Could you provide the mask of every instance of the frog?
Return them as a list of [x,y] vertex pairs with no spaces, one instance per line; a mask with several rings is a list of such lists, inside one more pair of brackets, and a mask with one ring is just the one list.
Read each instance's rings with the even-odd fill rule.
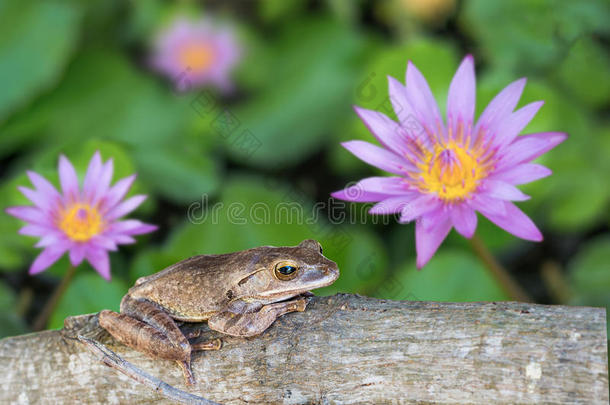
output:
[[324,256],[321,244],[314,239],[306,239],[296,246],[262,246],[232,253],[212,255],[197,255],[181,261],[154,274],[139,278],[121,300],[119,313],[105,309],[98,314],[98,323],[118,341],[155,359],[175,360],[182,370],[186,386],[196,383],[191,367],[191,354],[197,351],[222,349],[222,339],[218,338],[193,344],[188,340],[199,337],[201,329],[193,333],[183,333],[179,325],[206,321],[210,329],[229,336],[248,338],[262,334],[278,318],[287,313],[304,311],[312,296],[311,290],[331,285],[339,276],[339,269],[336,263]]

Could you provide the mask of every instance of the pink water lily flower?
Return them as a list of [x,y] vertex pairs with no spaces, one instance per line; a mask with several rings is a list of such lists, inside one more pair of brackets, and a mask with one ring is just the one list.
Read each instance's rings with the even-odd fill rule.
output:
[[191,20],[183,17],[176,19],[165,31],[161,32],[155,43],[152,58],[153,67],[169,76],[175,83],[178,90],[185,91],[211,84],[226,92],[232,89],[230,77],[231,71],[241,58],[241,50],[232,28],[215,22],[210,19]]
[[34,261],[29,270],[29,274],[36,274],[43,271],[59,259],[64,253],[69,252],[69,258],[72,265],[77,267],[85,258],[103,278],[110,280],[110,267],[108,251],[116,251],[119,244],[135,243],[133,236],[154,231],[158,228],[135,219],[121,220],[119,219],[134,210],[145,200],[146,196],[137,195],[122,201],[135,179],[135,175],[121,179],[112,186],[110,185],[113,173],[113,159],[103,162],[99,152],[96,152],[90,161],[81,190],[74,167],[64,155],[60,156],[58,169],[61,186],[61,194],[52,184],[39,174],[31,171],[26,172],[35,188],[19,187],[20,190],[35,206],[19,206],[7,208],[7,213],[29,223],[20,229],[19,234],[41,237],[36,246],[44,249]]
[[530,198],[515,187],[550,175],[551,171],[542,165],[530,162],[565,140],[568,135],[558,132],[547,132],[518,136],[544,103],[534,102],[514,111],[521,96],[526,80],[520,79],[507,86],[490,102],[476,122],[474,118],[475,104],[475,75],[473,58],[469,55],[464,58],[450,84],[447,103],[447,121],[443,120],[436,102],[424,77],[410,61],[407,66],[406,86],[389,76],[389,92],[391,101],[399,122],[394,121],[382,113],[356,107],[356,112],[383,147],[356,140],[343,143],[344,147],[357,157],[369,164],[396,175],[395,177],[373,177],[364,179],[352,186],[332,194],[335,198],[358,202],[378,202],[369,210],[371,214],[400,214],[400,223],[415,221],[417,265],[420,269],[428,262],[452,228],[467,238],[473,237],[477,224],[477,211],[501,228],[518,237],[528,240],[541,241],[542,235],[533,222],[511,201],[521,201]]

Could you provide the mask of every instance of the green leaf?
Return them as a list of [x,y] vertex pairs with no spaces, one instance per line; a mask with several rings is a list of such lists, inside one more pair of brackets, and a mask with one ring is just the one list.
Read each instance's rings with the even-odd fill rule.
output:
[[[568,275],[569,283],[573,291],[573,295],[572,304],[576,305],[601,306],[606,307],[607,311],[610,311],[610,236],[604,235],[589,241],[576,255],[571,261],[568,266]],[[610,336],[610,325],[607,332]]]
[[556,191],[554,193],[556,197],[552,199],[550,214],[551,225],[559,229],[570,231],[584,230],[594,225],[607,211],[607,204],[610,199],[607,175],[601,172],[593,170],[588,165],[584,167],[569,167],[569,170],[563,170],[559,173],[555,173],[556,178],[553,185]]
[[14,336],[26,333],[28,329],[23,319],[11,311],[0,311],[0,338],[8,336]]
[[214,192],[219,185],[219,173],[218,166],[213,159],[203,151],[192,147],[185,147],[167,146],[162,148],[143,148],[135,150],[133,155],[139,167],[141,178],[144,182],[171,201],[185,203],[200,199],[202,195]]
[[0,281],[0,310],[13,310],[15,302],[15,294],[12,289],[7,286],[4,282]]
[[588,37],[583,37],[578,40],[567,50],[566,57],[563,61],[556,66],[556,70],[554,75],[561,84],[566,87],[571,94],[579,100],[594,108],[601,107],[608,103],[610,99],[610,83],[607,79],[610,75],[610,60],[605,49],[600,45]]
[[[66,78],[57,89],[34,105],[30,111],[13,118],[4,129],[4,136],[0,140],[0,149],[4,154],[21,145],[40,148],[46,144],[58,148],[81,144],[83,139],[92,138],[111,140],[127,144],[132,148],[175,142],[175,134],[180,134],[194,114],[188,105],[188,100],[178,97],[163,89],[140,72],[134,70],[124,57],[112,51],[101,49],[92,49],[80,54],[67,71]],[[26,144],[35,138],[38,142]]]
[[15,312],[16,297],[12,289],[11,289],[4,283],[0,281],[0,338],[7,336],[18,335],[26,332],[27,328],[24,321]]
[[579,295],[579,300],[591,303],[596,302],[606,304],[610,302],[610,236],[601,236],[586,243],[571,261],[568,267],[571,284],[574,290]]
[[290,18],[302,11],[305,6],[305,1],[303,0],[286,1],[280,0],[269,0],[267,1],[257,3],[260,17],[267,22],[283,22],[290,21]]
[[66,317],[77,315],[97,312],[103,309],[107,309],[118,311],[120,302],[128,288],[124,282],[115,278],[112,281],[108,282],[95,273],[87,272],[82,273],[79,268],[79,273],[74,279],[68,288],[51,317],[49,327],[51,329],[59,328],[63,327],[63,322]]
[[[349,113],[349,101],[354,81],[355,68],[351,60],[357,56],[361,46],[359,38],[339,24],[323,20],[291,24],[287,32],[278,35],[279,40],[273,45],[275,58],[278,62],[273,69],[274,84],[261,90],[261,94],[242,107],[226,113],[232,124],[223,131],[227,140],[224,144],[232,157],[240,162],[259,167],[281,167],[298,163],[321,144],[327,135],[328,128],[337,123],[340,116]],[[245,133],[253,136],[258,146],[248,148],[238,139]]]
[[387,299],[404,300],[421,300],[467,302],[472,301],[491,301],[504,300],[508,298],[497,283],[485,268],[480,264],[476,258],[467,253],[456,250],[446,249],[438,252],[422,270],[417,270],[414,262],[407,263],[381,285],[374,294],[374,296]]
[[459,21],[462,28],[479,41],[482,53],[495,66],[503,68],[517,68],[521,70],[531,71],[537,68],[552,67],[562,54],[565,45],[580,36],[585,37],[598,30],[608,32],[607,22],[610,17],[610,5],[606,2],[592,0],[575,2],[571,1],[538,0],[489,1],[485,0],[473,0],[465,2]]
[[78,38],[77,32],[81,13],[75,5],[64,1],[34,1],[2,0],[0,4],[0,89],[0,122],[9,114],[22,106],[33,97],[52,86],[58,79]]

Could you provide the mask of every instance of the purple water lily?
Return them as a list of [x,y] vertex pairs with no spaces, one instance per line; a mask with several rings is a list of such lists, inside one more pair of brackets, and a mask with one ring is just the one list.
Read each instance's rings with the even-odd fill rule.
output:
[[400,223],[415,221],[417,261],[418,268],[424,267],[453,227],[466,238],[473,237],[477,224],[477,211],[501,228],[518,237],[528,240],[541,241],[542,235],[533,222],[511,201],[521,201],[530,198],[515,187],[551,175],[551,170],[539,164],[530,162],[565,140],[568,135],[558,132],[547,132],[518,136],[542,105],[542,101],[534,102],[514,111],[525,85],[525,78],[515,81],[502,90],[489,104],[476,122],[474,121],[475,99],[475,77],[473,57],[469,55],[464,58],[450,84],[447,103],[447,121],[443,121],[436,102],[424,77],[410,61],[407,66],[406,86],[389,76],[389,95],[399,123],[379,112],[356,107],[356,112],[383,147],[356,140],[341,144],[357,157],[369,164],[396,175],[396,177],[374,177],[363,179],[355,185],[331,194],[335,198],[358,202],[378,202],[370,210],[370,214],[389,214],[400,213]]
[[203,19],[195,21],[184,18],[178,18],[164,31],[159,35],[156,41],[152,58],[153,67],[169,76],[175,83],[178,90],[183,91],[211,84],[226,92],[232,89],[230,78],[231,69],[237,64],[241,57],[241,51],[231,27],[219,25],[208,19]]
[[41,175],[31,171],[26,172],[35,189],[20,187],[18,188],[35,206],[19,206],[7,208],[7,213],[28,223],[18,233],[41,238],[35,246],[45,248],[31,265],[29,272],[35,274],[43,271],[59,259],[67,251],[72,265],[77,266],[85,259],[107,280],[111,278],[108,251],[116,251],[119,244],[128,244],[136,242],[133,236],[154,231],[158,228],[135,219],[118,220],[137,208],[145,199],[146,195],[137,195],[123,201],[135,178],[135,174],[122,179],[110,186],[113,173],[113,159],[103,162],[97,151],[90,161],[81,191],[74,167],[64,155],[60,156],[58,169],[61,186],[61,193]]

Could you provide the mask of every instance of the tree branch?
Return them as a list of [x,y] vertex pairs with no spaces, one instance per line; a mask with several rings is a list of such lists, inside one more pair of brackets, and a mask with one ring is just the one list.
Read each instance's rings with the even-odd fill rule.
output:
[[[262,336],[246,339],[229,337],[210,331],[205,324],[184,324],[185,333],[203,329],[201,341],[220,336],[224,343],[222,350],[193,353],[193,370],[198,383],[193,387],[185,387],[181,371],[175,362],[151,359],[114,341],[97,323],[97,313],[67,318],[64,329],[8,338],[0,340],[0,365],[3,371],[3,382],[0,386],[0,403],[171,403],[158,392],[161,386],[166,394],[194,395],[225,404],[260,403],[384,403],[425,402],[511,403],[536,402],[569,403],[608,403],[608,372],[605,310],[597,308],[552,306],[518,303],[446,303],[380,300],[352,295],[314,298],[305,312],[288,314],[279,319]],[[112,356],[105,348],[115,351],[125,361],[144,371],[150,378],[142,384],[103,365],[100,359],[107,363]],[[79,335],[92,340],[87,346],[77,340]],[[88,348],[94,348],[99,355],[93,355]]]

